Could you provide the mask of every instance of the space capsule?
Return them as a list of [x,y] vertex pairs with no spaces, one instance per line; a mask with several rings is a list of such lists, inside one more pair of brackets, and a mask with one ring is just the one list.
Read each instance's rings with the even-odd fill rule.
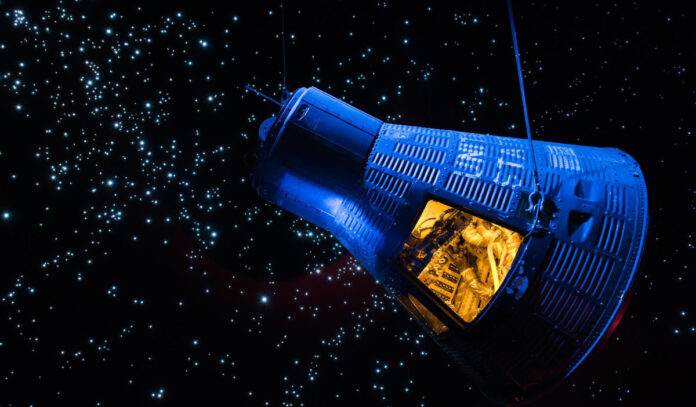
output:
[[[610,331],[632,283],[646,239],[648,191],[638,163],[621,150],[538,141],[531,143],[521,139],[385,123],[314,87],[296,89],[285,100],[278,115],[262,122],[253,185],[263,198],[332,233],[355,258],[391,293],[461,369],[488,397],[503,403],[520,404],[536,397],[571,373]],[[533,198],[535,191],[531,153],[535,156],[543,207]]]

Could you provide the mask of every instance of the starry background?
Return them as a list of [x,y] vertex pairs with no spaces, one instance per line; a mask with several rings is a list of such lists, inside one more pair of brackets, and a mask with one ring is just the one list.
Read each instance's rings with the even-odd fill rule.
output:
[[[229,405],[278,406],[374,405],[397,406],[490,405],[449,362],[442,352],[330,235],[259,199],[248,182],[259,122],[278,110],[270,103],[244,90],[248,84],[279,99],[282,88],[280,2],[169,2],[165,4],[76,1],[31,4],[1,0],[0,11],[0,405]],[[648,244],[627,313],[610,341],[536,406],[616,406],[687,400],[694,377],[696,334],[693,265],[696,198],[693,138],[696,102],[694,13],[663,2],[636,1],[619,4],[581,2],[563,6],[542,2],[518,3],[515,12],[533,130],[536,139],[622,148],[641,163],[649,187],[651,226]],[[329,0],[321,2],[287,1],[287,87],[315,85],[387,122],[524,137],[520,98],[504,1],[465,4],[383,1],[359,2]]]

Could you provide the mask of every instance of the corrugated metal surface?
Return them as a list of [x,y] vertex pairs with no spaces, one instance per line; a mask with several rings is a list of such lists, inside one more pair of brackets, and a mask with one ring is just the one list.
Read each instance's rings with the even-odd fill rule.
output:
[[[631,187],[618,181],[635,168],[635,163],[618,150],[539,142],[535,142],[542,190],[547,198],[556,204],[559,215],[549,219],[551,241],[536,274],[523,297],[515,318],[500,335],[517,339],[512,350],[503,337],[497,350],[490,349],[489,357],[521,387],[526,388],[551,376],[564,374],[572,370],[606,328],[620,301],[618,294],[624,293],[636,263],[625,264],[627,254],[637,243],[630,238],[634,235],[637,199],[641,199]],[[525,140],[477,134],[384,124],[368,161],[366,176],[369,185],[378,185],[382,193],[388,190],[389,199],[377,194],[369,195],[370,202],[378,209],[398,217],[400,191],[407,182],[410,190],[427,190],[443,198],[490,217],[512,221],[522,198],[534,190],[529,147]]]
[[495,209],[505,213],[508,209],[511,196],[511,190],[497,184],[483,181],[477,178],[468,177],[456,172],[452,172],[449,176],[444,188],[448,191],[467,199]]

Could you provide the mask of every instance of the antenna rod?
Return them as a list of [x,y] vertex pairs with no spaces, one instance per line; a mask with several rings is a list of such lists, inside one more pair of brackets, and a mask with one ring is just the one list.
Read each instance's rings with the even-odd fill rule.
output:
[[270,101],[274,103],[279,106],[281,106],[283,105],[279,102],[261,92],[258,91],[254,89],[249,86],[245,85],[245,88]]
[[518,45],[511,1],[507,0],[508,11],[512,34],[519,82],[523,107],[527,136],[529,141],[531,156],[532,158],[536,192],[539,193],[541,189],[539,179],[536,160],[530,127],[524,86]]

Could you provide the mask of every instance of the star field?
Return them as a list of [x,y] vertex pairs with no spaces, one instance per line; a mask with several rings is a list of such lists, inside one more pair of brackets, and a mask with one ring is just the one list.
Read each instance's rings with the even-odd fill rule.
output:
[[[0,406],[74,405],[435,406],[452,404],[489,405],[422,330],[330,234],[260,199],[249,184],[260,122],[277,112],[277,107],[243,88],[246,84],[279,100],[282,92],[280,2],[206,2],[132,3],[62,0],[42,5],[0,0]],[[557,142],[619,147],[640,162],[648,182],[651,222],[649,241],[625,317],[609,341],[538,405],[610,406],[686,400],[693,377],[686,367],[696,361],[696,306],[692,295],[696,196],[693,165],[696,98],[693,34],[694,13],[661,3],[639,2],[557,5],[540,2],[514,4],[533,137]],[[436,2],[286,2],[287,87],[316,86],[387,122],[523,137],[524,126],[505,3],[467,4]]]

